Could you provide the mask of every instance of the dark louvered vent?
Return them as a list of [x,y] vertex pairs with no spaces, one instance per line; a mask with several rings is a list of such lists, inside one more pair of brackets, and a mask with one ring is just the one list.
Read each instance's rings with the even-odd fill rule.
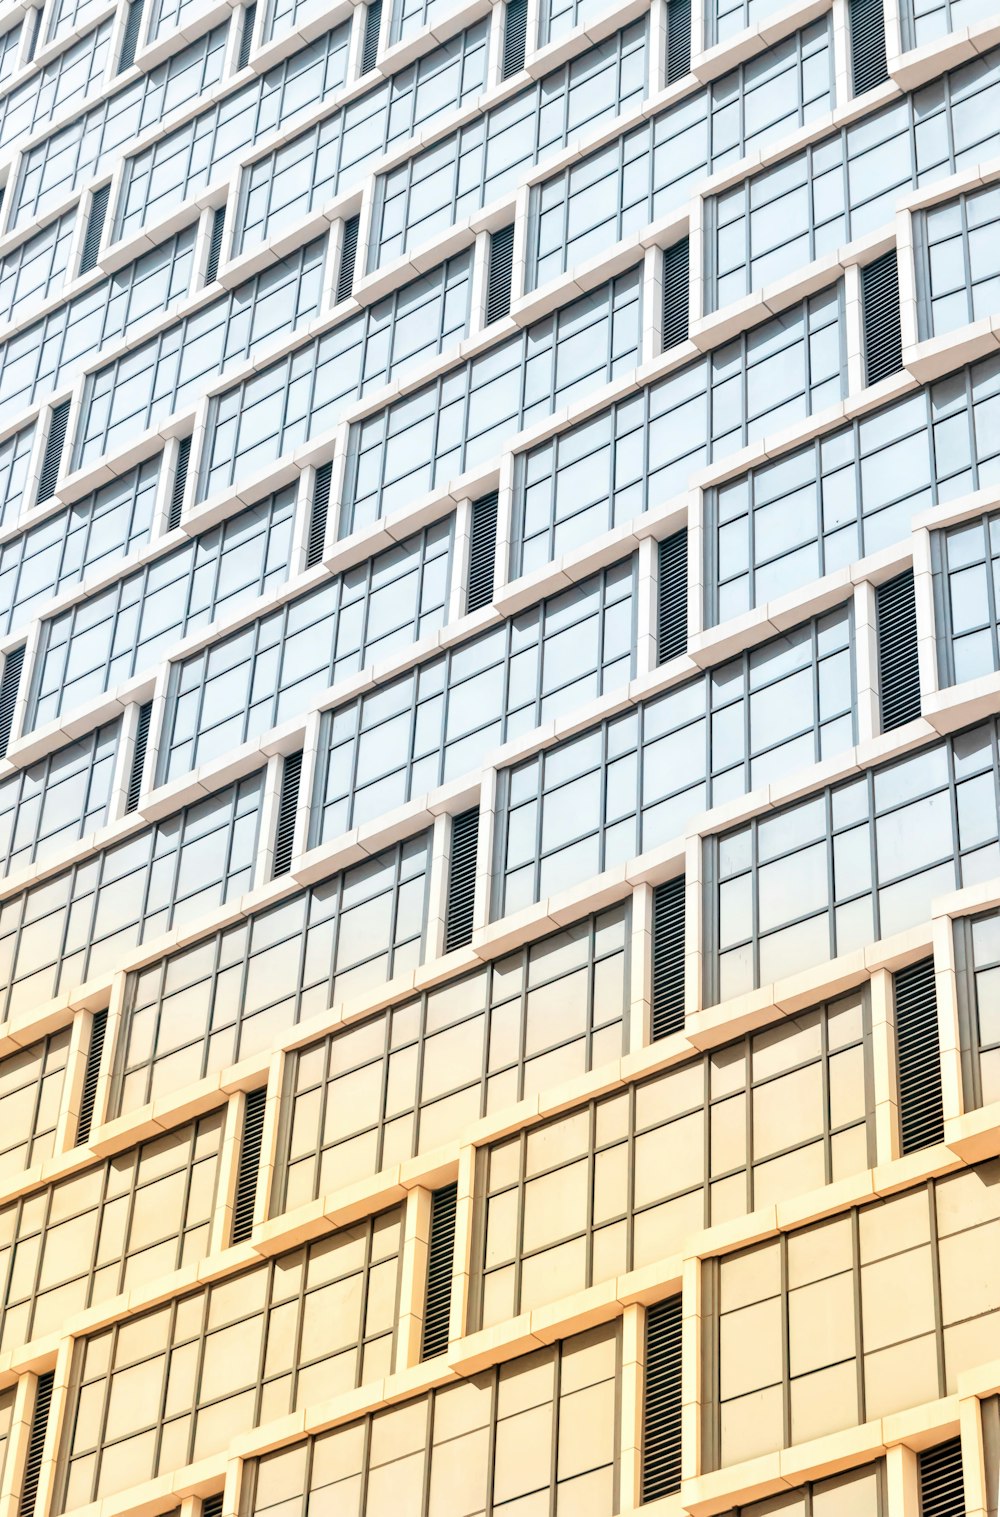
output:
[[81,1102],[76,1141],[78,1145],[87,1143],[90,1135],[107,1025],[107,1010],[99,1010],[93,1014],[81,1098]]
[[213,210],[209,239],[209,244],[205,275],[205,285],[211,284],[217,279],[219,270],[226,214],[226,205]]
[[943,1443],[921,1451],[918,1456],[920,1484],[920,1517],[964,1517],[966,1510],[964,1496],[960,1437],[956,1437]]
[[897,253],[893,249],[861,269],[862,305],[866,384],[874,384],[888,376],[899,372],[902,367],[902,348]]
[[96,266],[99,255],[110,192],[110,184],[106,184],[95,191],[91,197],[87,223],[81,253],[79,274],[86,273]]
[[280,795],[275,839],[273,879],[290,872],[293,853],[294,837],[302,763],[302,751],[286,756],[283,763]]
[[336,293],[336,304],[349,299],[352,293],[356,266],[360,216],[355,215],[345,220],[343,228],[342,248]]
[[220,1491],[206,1496],[202,1500],[202,1517],[222,1517],[224,1492]]
[[685,77],[691,70],[692,18],[691,0],[668,0],[667,20],[666,83],[670,85]]
[[233,1213],[232,1243],[239,1243],[249,1238],[252,1232],[266,1101],[266,1087],[246,1093]]
[[426,1293],[424,1311],[421,1358],[425,1360],[445,1352],[448,1348],[457,1204],[457,1183],[433,1192],[431,1200],[431,1216]]
[[524,67],[526,52],[527,14],[527,0],[507,0],[505,11],[501,79],[507,79]]
[[366,9],[361,60],[361,74],[364,75],[375,67],[377,62],[382,13],[382,0],[371,0]]
[[43,461],[40,473],[37,498],[37,503],[41,504],[51,499],[54,494],[59,475],[64,448],[70,408],[70,401],[66,400],[55,406],[52,411],[49,424]]
[[326,462],[318,467],[316,471],[310,515],[307,546],[306,567],[312,567],[321,562],[324,550],[332,479],[332,462]]
[[486,297],[486,321],[487,325],[509,314],[511,303],[514,228],[512,224],[499,229],[490,235],[489,256]]
[[472,938],[479,825],[479,807],[457,815],[453,820],[452,831],[445,932],[445,953],[468,944]]
[[934,965],[933,958],[927,958],[896,972],[894,982],[901,1147],[904,1155],[943,1141],[943,1104]]
[[134,64],[140,34],[144,0],[131,0],[127,8],[118,68],[119,75]]
[[679,1491],[681,1479],[681,1298],[678,1294],[652,1306],[646,1312],[645,1374],[643,1420],[642,1479],[642,1500],[646,1502]]
[[239,44],[237,64],[237,69],[241,70],[248,65],[252,48],[254,28],[257,8],[256,4],[251,4],[244,9]]
[[24,659],[25,649],[23,644],[9,651],[3,661],[3,671],[0,677],[0,758],[6,756],[11,736],[14,713]]
[[42,13],[42,7],[40,6],[31,12],[28,23],[29,29],[24,59],[25,64],[30,63],[34,58],[41,29]]
[[188,435],[180,439],[177,454],[177,458],[172,487],[170,506],[168,514],[168,530],[174,530],[180,525],[190,460],[192,437]]
[[689,335],[689,240],[686,238],[664,250],[663,267],[662,350],[666,351],[673,346],[686,340]]
[[662,664],[687,650],[687,530],[682,530],[659,542],[658,548],[657,652],[658,664]]
[[137,720],[135,741],[124,813],[129,814],[137,810],[141,795],[152,707],[152,702],[147,702],[139,707]]
[[652,997],[651,1016],[653,1041],[658,1040],[683,1029],[685,972],[684,948],[685,924],[685,877],[681,876],[656,886],[653,893],[652,932]]
[[32,1517],[36,1502],[53,1389],[54,1371],[49,1371],[38,1376],[19,1506],[19,1517]]
[[494,492],[472,503],[469,572],[466,611],[472,612],[491,604],[493,599],[498,499],[498,493]]
[[882,731],[890,731],[920,716],[921,705],[914,582],[912,570],[908,570],[876,588],[876,621]]
[[853,92],[858,95],[885,82],[888,78],[883,0],[848,0],[850,42]]

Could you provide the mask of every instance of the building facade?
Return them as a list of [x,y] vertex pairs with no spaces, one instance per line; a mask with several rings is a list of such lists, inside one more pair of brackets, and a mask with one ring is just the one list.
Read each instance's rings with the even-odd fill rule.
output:
[[1000,1456],[1000,11],[980,0],[257,0],[4,0],[0,44],[0,1517],[911,1517],[997,1517]]

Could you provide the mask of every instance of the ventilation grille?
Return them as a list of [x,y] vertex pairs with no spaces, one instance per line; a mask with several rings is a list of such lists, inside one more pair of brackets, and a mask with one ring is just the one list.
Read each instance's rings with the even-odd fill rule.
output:
[[882,731],[889,731],[919,717],[921,708],[914,583],[912,569],[876,588],[876,618]]
[[510,225],[491,233],[486,298],[486,321],[487,325],[509,314],[511,302],[514,226]]
[[896,251],[892,250],[861,269],[866,383],[873,384],[902,369],[902,349],[897,257]]
[[652,1039],[658,1040],[684,1028],[684,993],[685,877],[681,876],[658,885],[653,894],[652,933]]
[[664,253],[663,264],[663,280],[662,347],[664,351],[687,339],[689,334],[689,240],[685,238],[667,248]]
[[249,1238],[252,1231],[266,1101],[266,1088],[262,1087],[247,1093],[246,1098],[238,1164],[233,1216],[232,1243],[236,1244]]
[[178,449],[168,516],[168,530],[174,530],[180,525],[190,459],[192,440],[190,435],[180,438]]
[[117,73],[121,74],[134,64],[138,44],[142,19],[143,0],[132,0],[127,9]]
[[38,1376],[30,1433],[19,1506],[19,1517],[32,1517],[36,1502],[53,1388],[54,1372],[50,1371]]
[[527,0],[507,0],[505,12],[501,79],[507,79],[524,67],[526,51],[527,13]]
[[283,761],[281,787],[276,832],[272,878],[276,878],[289,872],[291,867],[302,761],[302,751],[287,756]]
[[96,266],[102,238],[110,192],[110,184],[106,184],[93,193],[90,203],[88,219],[82,246],[79,274],[86,273]]
[[477,807],[458,815],[453,819],[445,933],[445,953],[466,945],[472,938],[479,825],[479,808]]
[[224,205],[214,210],[210,229],[208,255],[206,264],[205,279],[205,285],[213,283],[218,277],[221,255],[226,213],[226,207]]
[[681,1296],[674,1296],[649,1308],[646,1314],[646,1345],[643,1420],[642,1501],[650,1501],[680,1490],[681,1480]]
[[107,1010],[99,1010],[93,1015],[81,1097],[81,1102],[76,1141],[78,1145],[87,1143],[90,1136],[102,1056],[107,1026]]
[[426,1295],[425,1299],[421,1357],[425,1360],[445,1352],[448,1348],[457,1204],[457,1183],[433,1192],[431,1203],[431,1216]]
[[884,16],[882,0],[848,0],[853,93],[858,95],[888,80]]
[[667,21],[666,83],[670,85],[685,77],[691,70],[691,49],[692,25],[691,0],[668,0]]
[[139,709],[137,721],[135,741],[124,813],[129,814],[137,810],[141,795],[152,707],[152,702],[145,702]]
[[361,75],[366,74],[374,68],[377,62],[382,13],[382,0],[371,0],[366,9],[365,22],[361,61]]
[[956,1438],[919,1452],[920,1502],[921,1517],[964,1517],[965,1509],[960,1438]]
[[223,1503],[223,1492],[220,1491],[204,1497],[202,1501],[202,1517],[222,1517]]
[[899,971],[894,976],[894,989],[902,1154],[907,1154],[944,1140],[943,1107],[934,966],[933,958],[928,958]]
[[8,653],[3,662],[3,672],[0,678],[0,758],[6,756],[11,736],[14,713],[17,698],[24,658],[25,648],[23,644]]
[[343,228],[342,250],[336,292],[336,304],[346,300],[352,295],[357,255],[359,228],[359,216],[355,215],[345,220]]
[[70,408],[70,400],[65,400],[54,407],[50,418],[44,456],[39,479],[37,503],[40,504],[51,499],[54,494],[59,475],[64,447]]
[[493,602],[498,496],[495,492],[472,503],[470,553],[467,604],[467,612],[473,612]]
[[313,567],[322,561],[325,543],[332,478],[332,461],[319,466],[316,471],[310,516],[307,545],[306,567]]
[[660,665],[685,652],[687,647],[687,531],[683,530],[661,541],[658,546],[657,658]]
[[256,4],[251,4],[244,9],[237,62],[238,71],[248,66],[252,47],[257,7]]
[[25,51],[24,63],[27,64],[34,60],[41,28],[42,14],[42,9],[40,5],[30,13],[31,17],[29,24],[30,30],[27,45]]

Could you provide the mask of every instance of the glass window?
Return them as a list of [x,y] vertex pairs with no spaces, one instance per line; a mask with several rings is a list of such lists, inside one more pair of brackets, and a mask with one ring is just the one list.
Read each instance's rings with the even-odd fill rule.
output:
[[391,27],[391,42],[395,43],[427,28],[436,26],[450,13],[456,9],[455,0],[393,0],[393,11]]
[[1000,613],[997,603],[1000,580],[1000,512],[967,521],[934,536],[932,541],[936,599],[938,660],[942,684],[949,685],[980,677],[1000,668]]
[[52,1155],[63,1095],[67,1058],[70,1041],[70,1028],[65,1028],[5,1056],[0,1062],[0,1179],[6,1182],[21,1171],[43,1162]]
[[74,102],[79,106],[86,97],[96,92],[101,86],[108,59],[113,20],[107,19],[59,53],[17,87],[0,97],[0,148],[24,139],[45,125],[55,114]]
[[249,1428],[385,1376],[393,1370],[402,1210],[399,1206],[78,1341],[56,1510],[72,1509],[217,1453]]
[[50,43],[62,37],[78,32],[96,12],[104,8],[105,0],[51,0],[51,4],[47,7],[49,18],[45,42]]
[[941,336],[961,326],[991,315],[1000,306],[1000,185],[994,185],[938,205],[915,216],[915,254],[918,283],[918,315],[921,338]]
[[909,0],[900,8],[904,48],[925,46],[952,32],[959,32],[988,20],[994,15],[990,0]]
[[196,26],[201,8],[198,0],[154,0],[151,10],[145,41],[150,44],[185,26]]
[[780,0],[715,0],[714,6],[707,7],[705,47],[727,42],[748,27],[760,26],[771,14],[782,8]]
[[[0,85],[6,84],[13,76],[16,69],[22,30],[21,18],[18,18],[13,25],[6,29],[0,36]],[[95,2],[100,4],[101,0]]]
[[5,1352],[62,1330],[68,1319],[92,1306],[205,1258],[209,1251],[224,1120],[218,1111],[19,1199],[0,1212],[0,1279],[4,1281],[0,1345]]
[[71,211],[53,221],[34,236],[20,243],[0,260],[0,321],[5,323],[28,316],[41,304],[58,292],[66,276],[77,212]]
[[8,1450],[14,1425],[14,1410],[17,1393],[17,1383],[0,1392],[0,1481],[4,1475]]
[[678,686],[500,773],[497,862],[492,907],[494,918],[508,914],[683,835],[693,816],[849,747],[855,742],[852,615],[847,605],[776,638],[683,685]]
[[0,441],[0,526],[10,527],[17,521],[25,503],[25,495],[30,485],[29,468],[34,438],[34,424]]
[[304,1047],[290,1056],[283,1098],[287,1105],[272,1214],[290,1210],[319,1196],[458,1138],[472,1121],[619,1057],[625,1050],[628,968],[628,910],[618,906],[508,954],[475,972]]
[[348,998],[415,970],[423,957],[430,841],[426,834],[407,841],[130,975],[127,988],[125,1026],[119,1041],[111,1103],[114,1116],[131,1111],[262,1050],[274,1048],[288,1029]]
[[859,991],[686,1061],[610,1097],[597,1100],[480,1150],[479,1256],[476,1273],[476,1324],[485,1328],[627,1271],[686,1251],[693,1233],[857,1173],[874,1162],[874,1137],[867,993]]
[[302,27],[309,22],[323,15],[328,8],[324,0],[269,0],[263,35],[265,40],[270,40]]
[[314,589],[172,667],[158,781],[167,782],[261,734],[312,705],[316,697],[347,676],[438,630],[446,619],[453,523],[450,517]]
[[1000,1100],[1000,913],[992,912],[980,916],[956,920],[954,928],[958,973],[958,983],[965,1106],[970,1109]]
[[726,1517],[848,1517],[885,1517],[887,1502],[884,1464],[880,1463],[863,1466],[823,1480],[809,1482],[786,1493],[734,1508]]
[[136,945],[190,922],[248,891],[253,883],[263,779],[263,770],[206,798],[6,900],[0,913],[0,962],[4,965],[1,1020],[12,1018],[98,976],[110,974]]
[[107,822],[122,720],[116,719],[0,780],[0,874],[12,874],[51,857],[72,843],[88,836]]

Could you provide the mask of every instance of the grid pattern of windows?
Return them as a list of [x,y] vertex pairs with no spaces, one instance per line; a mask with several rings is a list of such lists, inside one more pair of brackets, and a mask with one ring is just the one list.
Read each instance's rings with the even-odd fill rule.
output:
[[921,337],[937,337],[995,312],[1000,304],[1000,185],[994,185],[926,210],[916,220],[920,332]]
[[48,24],[46,32],[46,42],[51,43],[79,30],[86,25],[92,15],[104,7],[108,0],[51,0],[48,10]]
[[967,1108],[985,1106],[1000,1099],[1000,913],[993,912],[976,917],[959,919],[954,925],[957,963],[964,1095]]
[[90,731],[83,737],[0,780],[0,875],[17,872],[64,849],[68,843],[88,836],[107,821],[121,726],[120,718]]
[[4,1352],[53,1333],[71,1314],[204,1258],[208,1254],[222,1143],[223,1117],[214,1113],[23,1198],[0,1210],[0,1278],[3,1282],[0,1346]]
[[929,183],[995,154],[1000,146],[1000,50],[959,68],[872,116],[867,116],[831,137],[705,202],[709,218],[706,302],[709,309],[723,306],[892,221],[896,200],[905,189]]
[[706,1331],[718,1364],[707,1431],[709,1465],[726,1465],[887,1415],[955,1391],[958,1374],[1000,1352],[1000,1285],[995,1271],[981,1267],[1000,1242],[1000,1161],[994,1159],[887,1199],[778,1237],[707,1266],[714,1302]]
[[263,35],[265,40],[270,40],[296,29],[303,27],[326,10],[325,0],[268,0]]
[[472,270],[471,253],[463,252],[339,324],[211,401],[199,497],[252,476],[315,434],[334,428],[348,402],[405,374],[408,369],[460,341],[468,331]]
[[63,1094],[71,1029],[65,1028],[2,1058],[0,1065],[0,1178],[5,1183],[20,1171],[45,1161],[52,1153]]
[[690,1233],[857,1173],[873,1161],[871,1070],[865,997],[860,993],[763,1030],[480,1151],[480,1195],[477,1321],[484,1328],[680,1251]]
[[933,539],[938,658],[942,682],[951,685],[1000,670],[1000,610],[997,605],[1000,588],[1000,514],[987,514],[938,534]]
[[742,334],[713,352],[520,456],[515,461],[515,509],[511,562],[514,576],[531,572],[654,506],[687,491],[690,474],[704,465],[841,400],[846,387],[842,299],[839,285]]
[[336,1511],[338,1517],[445,1517],[489,1511],[499,1517],[555,1517],[555,1513],[595,1514],[615,1511],[617,1482],[616,1429],[620,1372],[620,1331],[614,1324],[595,1328],[477,1374],[409,1402],[261,1457],[252,1467],[239,1517],[318,1517],[323,1511]]
[[28,315],[58,290],[66,276],[75,223],[75,212],[68,212],[50,223],[37,234],[20,243],[0,260],[0,322],[5,323]]
[[30,426],[0,441],[0,526],[9,527],[17,521],[25,503],[25,495],[30,485],[29,466],[34,438],[34,427]]
[[374,269],[401,255],[512,189],[526,168],[553,155],[584,129],[592,130],[640,101],[644,89],[646,65],[646,25],[642,21],[613,36],[461,129],[377,179],[369,269]]
[[0,545],[0,605],[6,608],[6,615],[0,613],[0,626],[6,633],[22,625],[52,597],[147,545],[151,534],[162,455],[156,457],[124,473],[67,508],[50,515],[30,529]]
[[430,846],[426,834],[391,849],[136,973],[130,980],[126,1002],[126,1026],[119,1041],[119,1060],[112,1097],[112,1114],[130,1111],[274,1044],[291,1027],[353,995],[414,970],[423,956]]
[[8,1020],[95,976],[112,972],[128,949],[190,921],[246,892],[252,883],[263,779],[260,772],[209,797],[5,901],[0,916],[0,1009]]
[[734,1508],[726,1517],[787,1517],[848,1517],[884,1517],[886,1510],[885,1472],[883,1464],[864,1466],[826,1479],[811,1482],[777,1498],[769,1498]]
[[514,618],[324,718],[313,813],[316,842],[328,840],[480,766],[489,750],[602,694],[625,685],[633,672],[635,564],[628,560]]
[[0,149],[32,134],[73,101],[81,101],[100,87],[107,62],[113,23],[109,18],[60,53],[35,74],[0,98]]
[[192,405],[212,380],[232,363],[251,358],[260,347],[280,333],[294,331],[319,313],[326,239],[320,238],[266,267],[263,271],[120,357],[87,378],[76,438],[74,468],[93,463],[110,449],[120,449],[185,405]]
[[200,9],[199,0],[153,0],[145,39],[150,43],[157,41],[183,26],[194,24]]
[[900,402],[873,412],[706,494],[706,596],[708,624],[724,621],[908,537],[912,518],[929,507],[994,484],[1000,476],[1000,360],[988,359],[951,375]]
[[991,722],[927,746],[912,755],[727,832],[706,846],[706,913],[710,926],[706,950],[706,998],[709,1003],[732,997],[929,920],[933,897],[995,875],[1000,871],[997,794],[1000,783],[996,723]]
[[161,780],[170,780],[237,746],[307,708],[320,692],[413,640],[430,635],[443,626],[448,592],[453,523],[450,517],[304,595],[173,667],[162,747]]
[[292,1057],[285,1084],[280,1171],[271,1214],[292,1208],[455,1139],[475,1120],[614,1059],[624,1051],[628,974],[627,909],[619,906],[517,950],[475,972],[303,1048]]
[[295,489],[291,486],[204,533],[42,624],[25,731],[38,727],[154,665],[178,639],[213,622],[286,579],[295,511]]
[[716,0],[706,8],[706,30],[705,45],[709,46],[730,41],[748,27],[761,25],[771,14],[783,8],[781,0]]
[[142,131],[192,101],[221,80],[225,59],[228,25],[219,26],[186,47],[31,148],[23,155],[12,195],[13,200],[8,227],[12,229],[35,221],[51,208],[104,171],[110,169],[118,153]]
[[616,139],[532,190],[528,286],[535,287],[684,204],[698,180],[829,111],[833,103],[831,24],[826,17],[653,118],[648,124]]
[[388,1374],[393,1366],[402,1213],[398,1207],[82,1340],[77,1349],[64,1454],[64,1480],[55,1509],[73,1508],[220,1451],[237,1432]]
[[455,8],[455,0],[392,0],[393,11],[391,29],[391,42],[401,41],[426,27],[433,27]]
[[20,46],[22,26],[19,18],[15,23],[0,35],[0,85],[6,84],[15,71]]
[[245,169],[241,177],[235,251],[253,248],[360,181],[371,164],[385,152],[415,136],[425,124],[471,101],[485,87],[489,24],[485,20],[427,54],[380,85]]
[[192,226],[150,251],[108,279],[102,280],[40,321],[10,338],[0,349],[0,388],[4,397],[0,409],[0,423],[6,422],[65,382],[84,360],[91,359],[111,342],[127,336],[129,329],[156,312],[167,310],[187,295],[192,275],[196,229]]
[[995,13],[990,0],[905,0],[901,7],[901,15],[904,47],[925,46],[951,33],[988,21]]
[[571,400],[633,368],[639,359],[641,335],[641,284],[637,273],[628,273],[566,307],[351,428],[340,536],[362,529],[496,454],[514,432],[552,414]]
[[230,171],[236,158],[262,139],[284,129],[346,82],[350,26],[341,25],[303,48],[136,155],[126,159],[115,224],[115,237],[132,236],[150,221],[162,217]]
[[852,621],[846,606],[768,642],[599,726],[501,773],[493,899],[493,917],[509,914],[682,835],[693,816],[851,746],[855,739]]

